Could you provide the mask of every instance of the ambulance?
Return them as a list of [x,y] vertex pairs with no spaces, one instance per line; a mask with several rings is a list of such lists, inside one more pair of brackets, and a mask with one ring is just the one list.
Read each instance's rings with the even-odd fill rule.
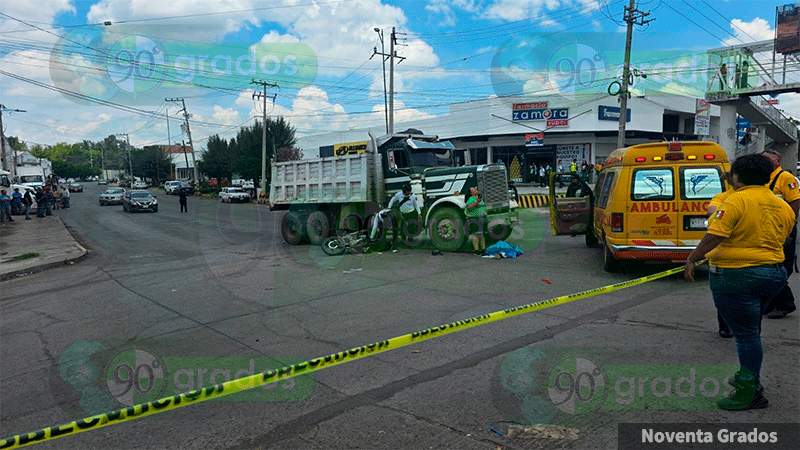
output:
[[611,272],[619,271],[625,261],[643,262],[648,261],[683,262],[703,237],[707,228],[706,211],[713,196],[729,188],[724,175],[731,168],[725,152],[717,143],[697,141],[673,141],[642,144],[613,151],[603,164],[591,196],[580,198],[556,198],[551,184],[551,226],[554,235],[585,235],[586,244],[591,247],[602,246],[604,253],[604,270]]

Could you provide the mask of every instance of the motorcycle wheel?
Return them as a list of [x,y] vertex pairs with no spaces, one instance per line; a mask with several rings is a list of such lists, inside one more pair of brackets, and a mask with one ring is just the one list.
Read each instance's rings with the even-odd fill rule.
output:
[[347,250],[344,246],[342,241],[337,237],[329,237],[323,241],[321,246],[324,253],[330,256],[335,256],[343,254]]

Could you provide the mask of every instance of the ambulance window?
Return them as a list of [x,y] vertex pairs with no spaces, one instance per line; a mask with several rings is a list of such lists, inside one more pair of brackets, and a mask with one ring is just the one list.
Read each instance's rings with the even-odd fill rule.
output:
[[670,169],[641,169],[633,171],[633,179],[632,200],[669,200],[674,198],[673,179],[673,171]]
[[[606,208],[610,194],[615,177],[616,173],[614,172],[608,172],[605,177],[603,181],[602,186],[600,190],[600,194],[597,200],[597,204],[599,208]],[[598,185],[600,184],[598,180]]]
[[722,182],[719,170],[715,167],[704,167],[702,168],[685,168],[681,169],[682,186],[682,198],[687,199],[710,199],[723,190]]

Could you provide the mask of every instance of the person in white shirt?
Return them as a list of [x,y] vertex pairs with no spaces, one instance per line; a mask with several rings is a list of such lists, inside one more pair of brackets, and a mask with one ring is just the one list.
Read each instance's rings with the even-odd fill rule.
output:
[[377,234],[378,228],[385,218],[386,215],[391,215],[393,235],[392,238],[392,248],[393,252],[397,252],[397,238],[402,233],[405,240],[406,236],[406,231],[408,224],[411,220],[418,220],[421,216],[421,206],[415,194],[411,192],[411,185],[407,184],[391,198],[386,209],[381,210],[376,216],[370,235],[370,239],[374,240]]

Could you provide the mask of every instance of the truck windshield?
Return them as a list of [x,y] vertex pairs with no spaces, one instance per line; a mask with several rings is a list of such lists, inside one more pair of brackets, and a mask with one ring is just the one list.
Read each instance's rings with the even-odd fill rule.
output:
[[410,151],[411,165],[413,167],[429,167],[452,166],[452,158],[450,150],[430,151],[415,151]]
[[30,175],[26,176],[20,176],[20,179],[21,183],[44,182],[43,181],[43,177],[40,175]]

